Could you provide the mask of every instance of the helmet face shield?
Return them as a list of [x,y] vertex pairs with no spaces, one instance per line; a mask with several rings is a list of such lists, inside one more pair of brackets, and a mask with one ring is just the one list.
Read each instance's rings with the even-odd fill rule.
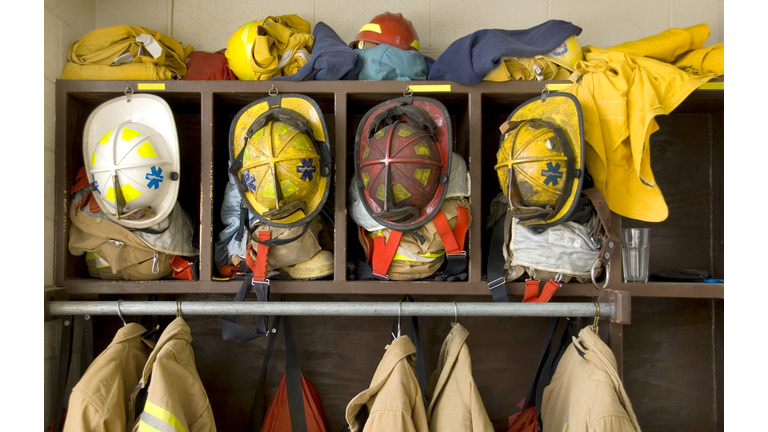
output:
[[578,201],[584,173],[583,145],[583,122],[579,103],[573,96],[563,93],[529,100],[513,112],[503,126],[507,131],[502,134],[495,167],[501,188],[510,205],[510,210],[526,225],[534,225],[543,228],[567,221]]
[[288,228],[307,223],[320,212],[328,197],[331,182],[330,178],[331,170],[330,149],[326,141],[327,131],[321,112],[314,101],[302,95],[279,95],[259,100],[242,109],[234,119],[230,129],[230,171],[234,176],[244,202],[251,212],[260,220],[270,226]]
[[359,125],[355,145],[355,184],[366,212],[380,225],[397,230],[416,229],[430,221],[439,210],[445,197],[453,147],[450,119],[444,106],[434,99],[413,97],[396,99],[380,104],[369,111]]
[[97,107],[87,121],[84,136],[83,157],[87,176],[91,182],[95,197],[101,209],[115,222],[129,228],[145,228],[159,223],[169,215],[175,205],[179,188],[179,158],[178,139],[172,114],[167,103],[156,95],[133,95],[132,100],[129,104],[126,97],[116,98]]

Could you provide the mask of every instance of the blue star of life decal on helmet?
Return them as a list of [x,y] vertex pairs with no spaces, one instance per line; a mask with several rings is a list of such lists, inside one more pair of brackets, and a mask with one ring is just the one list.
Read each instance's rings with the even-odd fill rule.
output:
[[164,178],[162,175],[162,168],[153,166],[150,173],[147,173],[145,179],[150,180],[147,186],[150,189],[157,189],[160,187],[160,183],[163,182]]
[[317,168],[313,163],[313,159],[300,159],[302,165],[298,165],[296,168],[297,172],[302,174],[300,178],[302,180],[309,181],[313,181],[313,173],[315,173]]
[[93,183],[93,187],[94,187],[96,192],[99,193],[100,193],[98,182],[95,178],[95,175],[92,174]]
[[250,171],[245,171],[243,174],[243,178],[248,188],[251,192],[255,192],[257,188],[255,181],[255,177],[250,174]]
[[541,171],[541,175],[546,177],[544,181],[544,185],[549,185],[558,186],[559,180],[563,178],[563,174],[560,170],[562,166],[558,163],[548,162],[547,165],[547,169]]

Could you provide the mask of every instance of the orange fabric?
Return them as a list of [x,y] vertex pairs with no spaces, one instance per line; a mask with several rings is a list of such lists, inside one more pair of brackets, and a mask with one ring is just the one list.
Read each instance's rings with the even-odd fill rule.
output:
[[396,252],[402,236],[402,231],[392,230],[388,242],[385,236],[374,236],[374,248],[372,260],[373,260],[372,266],[374,275],[385,277]]
[[[269,406],[260,430],[262,432],[292,432],[287,392],[286,378],[284,374],[276,393]],[[327,432],[325,424],[326,424],[319,397],[317,390],[310,382],[306,380],[302,373],[301,380],[305,415],[308,432]]]
[[509,422],[510,426],[507,432],[539,432],[536,406],[532,406],[509,417]]

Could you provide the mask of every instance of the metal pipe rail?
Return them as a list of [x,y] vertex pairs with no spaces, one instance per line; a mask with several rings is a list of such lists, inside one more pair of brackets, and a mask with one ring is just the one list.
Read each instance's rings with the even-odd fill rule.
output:
[[175,301],[50,301],[48,313],[55,316],[78,315],[177,315],[177,311],[182,315],[269,315],[324,316],[450,316],[458,318],[469,316],[555,317],[594,317],[599,313],[600,318],[613,318],[616,310],[615,304],[611,302],[589,303],[521,303],[461,302],[283,302]]

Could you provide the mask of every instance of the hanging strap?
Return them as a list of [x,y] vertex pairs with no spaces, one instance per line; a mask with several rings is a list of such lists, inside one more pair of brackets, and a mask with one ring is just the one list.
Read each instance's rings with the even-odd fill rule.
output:
[[[242,302],[252,287],[257,296],[257,301],[269,301],[269,281],[266,277],[267,271],[267,258],[269,247],[261,242],[269,240],[271,234],[268,230],[259,232],[258,252],[254,255],[253,247],[249,244],[246,253],[246,263],[250,270],[251,277],[246,276],[234,300],[236,302]],[[256,332],[252,331],[236,323],[237,315],[228,315],[221,318],[222,336],[223,340],[231,340],[239,342],[247,342],[259,337],[267,336],[268,317],[264,315],[256,316]]]
[[61,422],[64,408],[68,406],[68,396],[77,384],[93,360],[93,330],[91,318],[86,319],[84,315],[62,317],[62,323],[70,323],[63,325],[62,331],[59,360],[59,370],[57,392],[52,430],[57,432],[61,430]]
[[[423,352],[420,340],[419,332],[418,317],[416,316],[409,316],[409,326],[408,335],[412,342],[416,348],[415,358],[416,357],[415,367],[417,378],[425,406],[428,406],[428,402],[426,399],[426,370]],[[393,319],[392,331],[393,337],[397,337],[399,316]],[[409,295],[405,295],[401,301],[415,302],[415,300]]]
[[546,282],[540,294],[539,291],[540,281],[535,279],[527,279],[525,282],[525,290],[523,302],[540,303],[545,303],[549,301],[554,294],[556,290],[560,288],[563,285],[553,279]]
[[573,331],[570,318],[566,318],[566,325],[556,348],[548,354],[546,361],[539,374],[539,377],[535,392],[535,405],[538,409],[537,410],[540,425],[542,424],[541,419],[541,409],[544,389],[550,384],[560,360],[568,346],[572,343]]
[[559,321],[559,317],[552,317],[550,320],[550,325],[542,349],[536,372],[530,384],[526,395],[525,402],[522,408],[523,410],[535,405],[537,389],[540,383],[540,379],[551,350],[551,343]]
[[438,212],[432,221],[443,244],[446,254],[446,267],[443,276],[446,277],[458,275],[465,272],[467,268],[467,255],[464,249],[465,240],[469,224],[469,213],[466,206],[457,205],[458,218],[452,231],[442,210]]
[[269,361],[277,335],[281,319],[284,321],[284,338],[286,350],[286,363],[285,372],[287,396],[292,432],[307,432],[306,418],[304,408],[304,402],[300,371],[294,337],[289,316],[278,316],[273,319],[272,326],[260,373],[256,391],[247,427],[248,432],[256,432],[260,430],[264,419],[264,411],[266,379]]
[[398,247],[402,237],[402,231],[392,230],[391,229],[388,241],[385,236],[378,235],[374,237],[374,248],[372,256],[372,260],[373,276],[380,280],[388,280],[387,273]]
[[505,260],[503,252],[505,246],[504,225],[509,214],[507,212],[494,226],[489,247],[487,266],[487,272],[489,280],[488,287],[495,302],[510,302],[510,298],[505,279]]

